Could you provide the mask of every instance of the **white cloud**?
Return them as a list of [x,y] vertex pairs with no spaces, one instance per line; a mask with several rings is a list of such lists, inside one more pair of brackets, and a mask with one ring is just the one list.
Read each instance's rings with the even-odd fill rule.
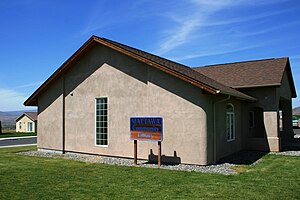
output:
[[167,13],[166,16],[171,20],[171,24],[175,24],[175,26],[167,27],[168,31],[166,35],[164,31],[163,39],[155,53],[161,55],[167,53],[172,50],[178,47],[188,43],[192,43],[197,38],[193,35],[199,35],[204,27],[211,26],[229,25],[235,23],[245,22],[269,17],[270,16],[277,15],[290,11],[288,10],[282,10],[270,12],[264,12],[264,13],[242,18],[238,18],[227,20],[214,19],[213,15],[219,11],[230,8],[238,6],[253,6],[269,4],[274,4],[283,2],[287,0],[283,0],[266,1],[260,0],[253,1],[243,0],[213,0],[215,1],[207,0],[191,0],[188,2],[192,5],[183,13],[176,10],[174,10],[170,13]]
[[262,5],[268,5],[280,3],[288,1],[289,0],[274,0],[270,1],[264,0],[251,0],[253,1],[245,0],[213,0],[215,1],[209,0],[190,0],[193,2],[199,5],[203,6],[207,6],[213,8],[222,8],[229,5],[232,6],[237,6],[241,5],[245,6]]
[[284,10],[275,11],[269,12],[265,12],[263,13],[250,16],[241,18],[235,18],[228,20],[222,20],[208,19],[205,24],[202,25],[204,26],[216,26],[225,25],[229,25],[237,23],[252,21],[261,19],[266,18],[273,16],[282,14],[290,11],[290,9],[286,9]]
[[242,1],[234,0],[236,1],[230,0],[198,0],[191,0],[194,4],[199,6],[201,7],[205,7],[205,10],[210,12],[213,11],[219,10],[225,7],[232,6],[234,6],[240,3]]
[[195,18],[193,19],[187,20],[179,24],[179,26],[168,35],[166,40],[160,44],[160,46],[156,53],[158,54],[162,54],[167,52],[187,42],[191,33],[200,25],[200,19]]
[[190,9],[183,13],[179,14],[175,11],[171,13],[167,13],[166,16],[175,23],[175,27],[169,28],[167,33],[164,37],[164,40],[160,44],[158,49],[155,53],[160,55],[168,52],[176,48],[193,40],[194,39],[193,35],[195,31],[204,26],[208,19],[207,18],[209,15],[223,8],[233,4],[234,1],[228,0],[223,1],[195,0],[191,0],[190,2],[192,6]]
[[257,48],[263,46],[263,44],[258,44],[256,45],[250,45],[243,47],[235,47],[220,49],[222,48],[215,49],[208,51],[207,49],[203,52],[195,53],[178,57],[169,58],[172,60],[181,61],[195,58],[202,57],[212,56],[221,55],[238,52],[251,49]]
[[24,105],[23,107],[23,103],[26,99],[26,97],[24,95],[13,90],[8,89],[0,88],[0,111],[6,111],[23,110],[27,108]]
[[[79,34],[80,38],[81,37],[85,35],[89,35],[97,33],[102,31],[115,25],[116,22],[112,20],[110,16],[113,11],[105,9],[100,9],[103,8],[108,7],[109,0],[104,0],[102,1],[96,1],[90,5],[92,6],[91,7],[87,16],[85,16],[85,23],[81,29],[81,31]],[[117,22],[120,23],[120,21]]]
[[44,82],[42,81],[37,81],[39,82],[35,82],[22,85],[15,87],[16,88],[26,88],[34,86],[38,86],[42,84]]

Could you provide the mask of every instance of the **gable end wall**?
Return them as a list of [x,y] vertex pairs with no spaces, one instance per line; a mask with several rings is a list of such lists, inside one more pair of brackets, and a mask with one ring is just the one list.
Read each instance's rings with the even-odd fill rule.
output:
[[[211,95],[203,94],[200,89],[179,79],[103,46],[99,45],[92,49],[66,73],[64,79],[59,80],[38,99],[39,105],[39,134],[38,147],[61,150],[62,144],[62,111],[63,95],[65,99],[65,142],[66,151],[81,152],[114,156],[133,157],[133,141],[129,141],[130,133],[129,120],[131,116],[162,116],[164,120],[164,139],[162,143],[162,151],[163,159],[178,159],[183,163],[205,165],[211,162],[211,153],[207,149],[207,142],[211,136],[212,128],[212,104]],[[96,97],[108,97],[109,107],[109,143],[108,147],[95,146],[95,101]],[[138,158],[148,159],[151,153],[157,156],[157,143],[149,142],[138,142]],[[64,82],[64,96],[62,88]]]

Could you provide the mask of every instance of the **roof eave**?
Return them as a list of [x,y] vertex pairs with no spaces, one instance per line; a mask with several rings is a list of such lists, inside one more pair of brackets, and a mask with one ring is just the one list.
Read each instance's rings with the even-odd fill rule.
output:
[[277,87],[281,86],[281,83],[275,83],[273,84],[267,84],[255,85],[251,85],[237,86],[231,86],[232,88],[239,89],[248,88],[263,87]]
[[29,115],[25,112],[23,113],[18,117],[17,116],[16,122],[20,120],[23,116],[27,116],[30,120],[34,121],[38,121],[34,119]]
[[216,88],[214,88],[206,84],[193,79],[193,78],[187,76],[178,72],[153,61],[129,51],[122,48],[118,46],[114,45],[109,42],[102,40],[102,39],[95,36],[94,39],[98,42],[121,53],[122,53],[138,60],[147,64],[163,71],[167,73],[177,77],[181,79],[206,91],[213,94],[217,94],[218,93],[218,89]]
[[24,113],[21,114],[21,115],[16,118],[16,122],[20,120],[23,116],[24,115],[26,114]]
[[255,98],[240,92],[239,93],[241,94],[236,95],[238,94],[234,94],[226,92],[220,91],[220,94],[233,96],[237,98],[237,99],[249,101],[257,101],[257,99]]
[[[290,87],[291,89],[291,94],[292,98],[296,98],[297,96],[297,95],[294,82],[293,78],[290,64],[289,59],[288,57],[287,60],[286,64],[285,69],[287,73],[288,78]],[[283,75],[282,78],[283,80]]]
[[37,106],[38,102],[37,97],[40,93],[41,92],[48,87],[49,87],[48,84],[55,80],[57,80],[60,75],[65,72],[70,64],[71,63],[77,60],[82,53],[93,47],[92,43],[95,41],[95,37],[97,36],[92,36],[89,40],[82,45],[77,51],[54,72],[38,89],[24,102],[25,107],[26,106]]
[[[220,88],[215,88],[209,85],[194,79],[193,78],[174,70],[167,67],[156,62],[134,53],[111,43],[100,38],[96,36],[93,36],[83,45],[64,63],[29,97],[24,103],[25,106],[38,106],[38,97],[40,93],[47,89],[52,82],[56,80],[67,70],[68,70],[73,62],[79,59],[82,54],[94,46],[93,43],[96,42],[113,49],[117,51],[147,64],[161,70],[165,72],[181,79],[197,87],[210,93],[215,95],[219,93],[226,94],[218,89]],[[251,97],[242,93],[241,95],[229,94],[230,95],[249,100],[255,99]]]

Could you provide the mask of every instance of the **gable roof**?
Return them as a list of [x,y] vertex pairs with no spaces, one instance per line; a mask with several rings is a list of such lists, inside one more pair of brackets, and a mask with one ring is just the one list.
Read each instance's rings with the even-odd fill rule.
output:
[[21,114],[16,120],[17,121],[19,121],[23,116],[27,116],[29,118],[33,121],[37,121],[37,112],[25,112]]
[[25,101],[23,105],[30,106],[36,106],[38,96],[44,91],[56,80],[64,74],[72,65],[74,63],[79,60],[82,55],[83,55],[90,49],[96,45],[101,44],[147,64],[179,78],[204,90],[212,94],[218,94],[218,93],[235,96],[241,99],[249,100],[253,101],[257,99],[231,88],[220,83],[196,71],[191,68],[186,66],[169,60],[135,48],[125,45],[119,43],[108,39],[102,38],[95,36],[93,36],[82,46],[57,70]]
[[296,97],[296,93],[293,78],[291,72],[289,60],[286,56],[285,58],[277,58],[239,62],[206,66],[193,68],[194,70],[203,74],[228,86],[236,89],[243,88],[261,87],[268,86],[280,86],[282,82],[282,78],[286,69],[292,94],[292,97]]

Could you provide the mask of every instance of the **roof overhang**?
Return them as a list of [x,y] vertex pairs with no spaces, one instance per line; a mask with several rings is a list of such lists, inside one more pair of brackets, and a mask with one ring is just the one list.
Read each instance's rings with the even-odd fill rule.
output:
[[[291,91],[292,98],[296,98],[297,96],[297,95],[294,82],[291,69],[289,59],[288,57],[285,69],[287,73],[289,83]],[[282,77],[283,79],[283,76]]]
[[[296,98],[297,96],[296,91],[292,74],[290,65],[289,58],[285,58],[287,59],[286,67],[285,65],[285,70],[287,74],[289,85],[291,90],[291,94],[292,98]],[[281,82],[277,83],[268,84],[256,85],[251,85],[235,86],[231,86],[232,88],[237,89],[257,88],[262,87],[280,87],[282,85],[283,73],[282,76]]]
[[[37,106],[38,102],[38,96],[44,91],[51,86],[51,84],[64,74],[67,70],[83,56],[86,52],[97,44],[101,44],[140,61],[145,63],[158,69],[181,79],[207,92],[212,94],[216,94],[220,93],[222,94],[226,94],[229,92],[225,92],[217,88],[215,88],[207,84],[194,79],[194,78],[190,77],[175,70],[169,68],[159,63],[153,61],[130,51],[113,44],[103,39],[96,36],[93,36],[83,45],[64,63],[36,90],[24,103],[25,106]],[[248,100],[252,101],[257,99],[254,98],[237,91],[237,93],[241,93],[238,95],[233,93],[229,95],[237,96],[242,99]]]
[[40,94],[48,88],[49,88],[51,84],[55,81],[67,71],[72,65],[74,63],[79,60],[80,57],[86,52],[90,49],[96,44],[94,38],[92,37],[85,43],[65,62],[39,87],[24,103],[25,106],[37,106],[37,99]]

